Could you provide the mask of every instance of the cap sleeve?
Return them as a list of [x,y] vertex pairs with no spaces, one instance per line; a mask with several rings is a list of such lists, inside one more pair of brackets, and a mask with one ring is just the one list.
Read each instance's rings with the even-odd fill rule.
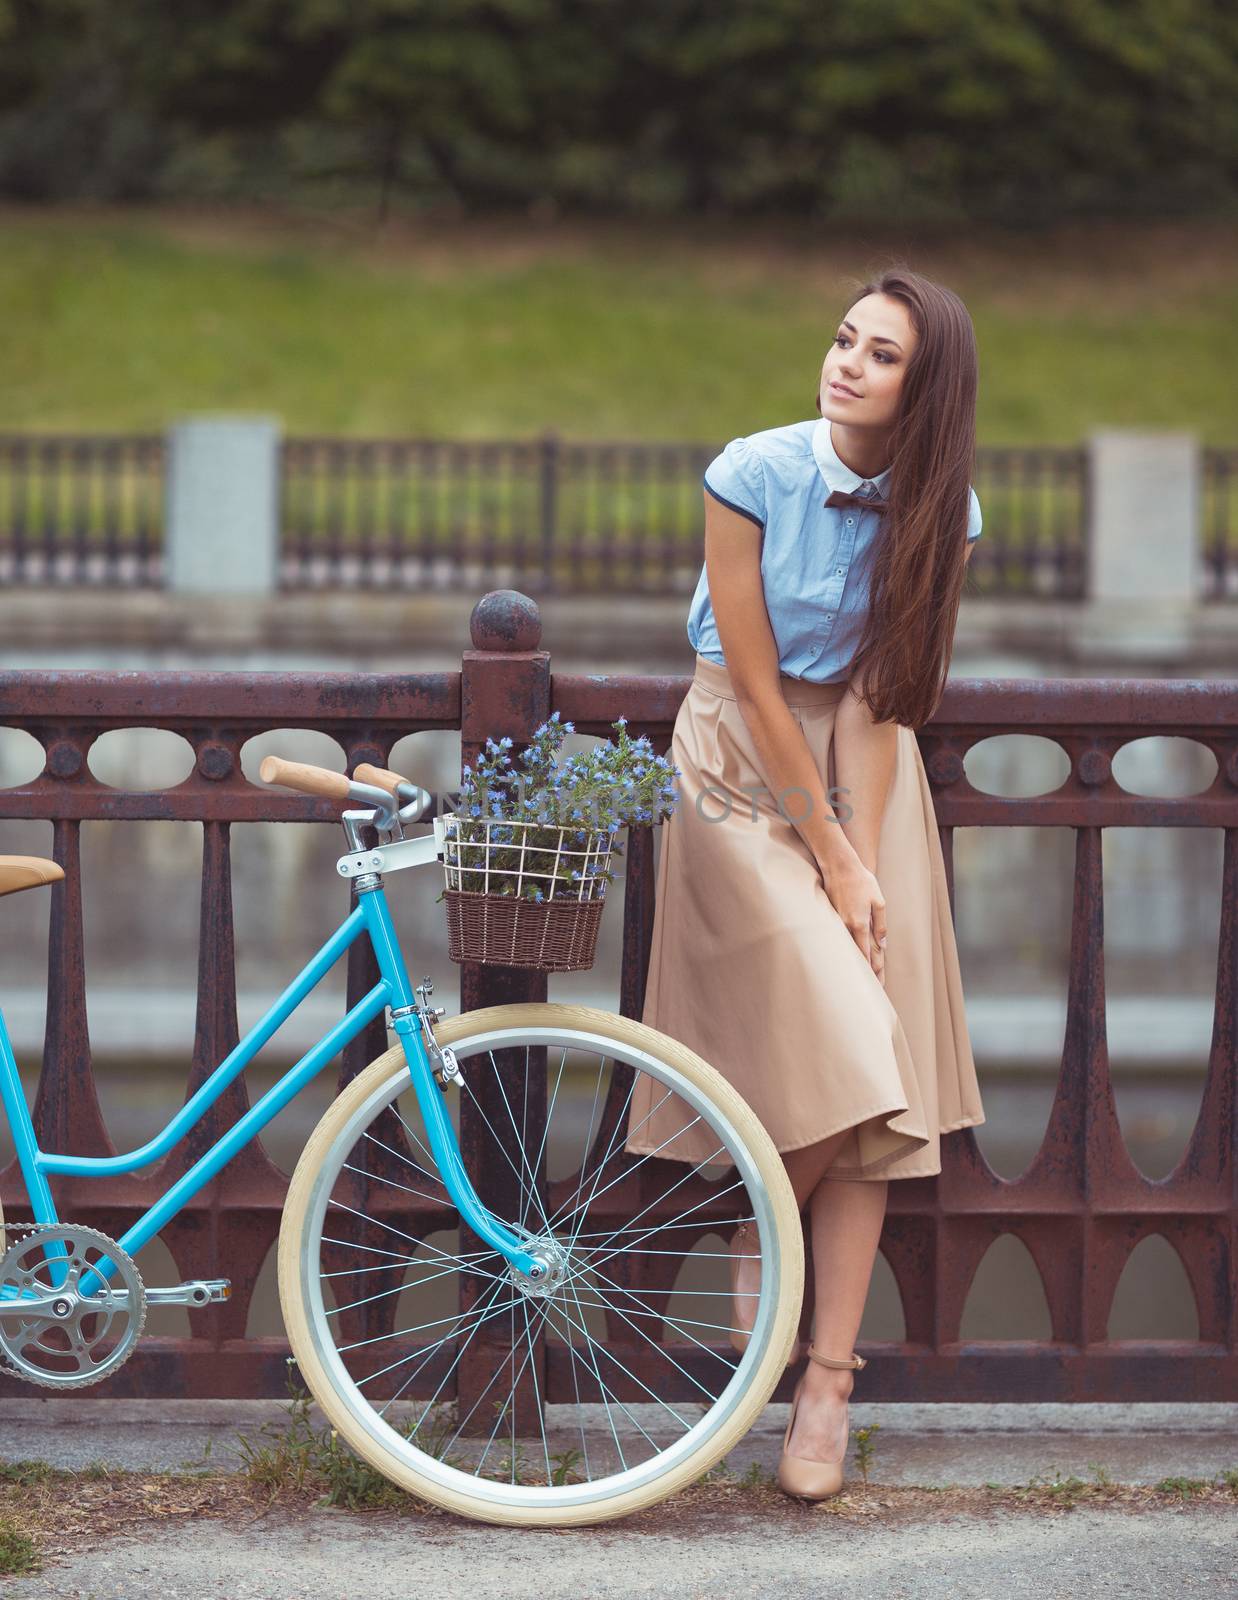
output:
[[979,501],[974,488],[969,488],[969,512],[967,536],[968,543],[980,537],[982,528],[982,515]]
[[766,521],[765,486],[761,457],[745,437],[732,439],[706,469],[703,480],[705,489],[716,499],[763,528]]

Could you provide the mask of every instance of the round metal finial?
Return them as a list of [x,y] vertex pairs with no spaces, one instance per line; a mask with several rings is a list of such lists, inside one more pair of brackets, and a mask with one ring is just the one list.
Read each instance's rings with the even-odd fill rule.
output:
[[475,605],[470,617],[470,634],[473,646],[476,650],[501,652],[532,651],[539,648],[542,634],[539,608],[534,600],[519,591],[503,589],[486,593]]

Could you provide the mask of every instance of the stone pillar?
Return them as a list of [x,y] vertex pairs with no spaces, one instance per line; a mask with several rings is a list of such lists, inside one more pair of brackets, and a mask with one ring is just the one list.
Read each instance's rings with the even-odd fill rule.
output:
[[181,593],[267,595],[275,591],[278,582],[280,422],[267,416],[205,416],[183,419],[169,429],[165,503],[165,567],[168,588]]
[[1088,547],[1089,643],[1094,651],[1108,649],[1155,658],[1180,653],[1189,638],[1192,613],[1202,593],[1199,441],[1193,434],[1101,429],[1088,437],[1091,514]]

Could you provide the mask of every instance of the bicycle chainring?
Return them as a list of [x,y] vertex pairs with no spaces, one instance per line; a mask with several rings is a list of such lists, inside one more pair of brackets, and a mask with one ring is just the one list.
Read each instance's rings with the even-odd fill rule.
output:
[[[133,1351],[145,1325],[146,1295],[137,1267],[126,1251],[105,1233],[88,1227],[61,1223],[34,1226],[13,1237],[0,1260],[0,1302],[38,1300],[28,1315],[0,1311],[0,1346],[6,1370],[30,1383],[53,1389],[79,1388],[99,1381],[117,1370]],[[108,1277],[95,1270],[106,1262],[111,1269]]]

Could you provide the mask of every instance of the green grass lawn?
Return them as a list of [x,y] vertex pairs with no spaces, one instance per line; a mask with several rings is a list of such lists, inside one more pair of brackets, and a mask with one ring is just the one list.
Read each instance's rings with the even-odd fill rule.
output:
[[10,209],[0,212],[0,430],[157,431],[179,413],[218,409],[277,413],[288,432],[524,439],[551,427],[570,439],[715,441],[810,416],[819,364],[856,279],[895,253],[958,291],[971,310],[981,347],[980,444],[1074,444],[1096,426],[1190,429],[1208,444],[1232,444],[1238,434],[1238,228],[1192,224],[1061,229],[1049,236],[969,234],[964,242],[863,238],[847,243],[763,224],[660,227],[625,224],[400,224],[381,233],[307,218],[173,212]]

